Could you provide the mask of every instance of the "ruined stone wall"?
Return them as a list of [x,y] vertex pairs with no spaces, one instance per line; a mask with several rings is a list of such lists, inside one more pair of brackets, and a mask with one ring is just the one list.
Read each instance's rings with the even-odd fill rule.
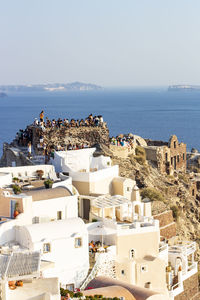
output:
[[[151,143],[148,142],[148,145],[145,149],[147,157],[147,160],[153,161],[156,165],[159,171],[163,174],[173,175],[173,174],[175,170],[179,171],[186,172],[186,144],[182,143],[179,144],[177,137],[174,134],[170,139],[168,144],[166,143],[160,144],[162,143],[156,143],[155,141]],[[148,147],[148,146],[153,143],[154,145],[154,147]]]
[[170,140],[169,143],[170,153],[171,161],[171,165],[173,165],[174,170],[175,168],[175,162],[176,164],[176,170],[184,172],[186,172],[186,144],[182,143],[179,144],[177,137],[174,135],[173,135]]
[[176,300],[199,300],[200,298],[200,294],[198,284],[198,274],[195,274],[183,282],[184,290],[181,294],[176,296],[175,299]]
[[109,148],[112,153],[113,156],[116,156],[120,158],[126,158],[131,154],[135,155],[135,150],[136,146],[134,143],[133,148],[127,147],[118,146],[114,145],[110,145],[110,147]]
[[160,214],[152,216],[155,218],[153,219],[159,220],[160,231],[160,235],[168,239],[172,237],[176,236],[176,225],[173,218],[172,211],[170,210],[171,211],[166,211]]

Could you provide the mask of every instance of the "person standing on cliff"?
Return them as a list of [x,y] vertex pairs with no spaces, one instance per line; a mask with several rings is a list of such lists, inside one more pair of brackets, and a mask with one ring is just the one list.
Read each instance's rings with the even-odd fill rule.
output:
[[40,114],[40,122],[42,122],[43,124],[44,118],[44,111],[42,110]]
[[30,159],[31,155],[31,141],[29,141],[28,146],[28,156]]

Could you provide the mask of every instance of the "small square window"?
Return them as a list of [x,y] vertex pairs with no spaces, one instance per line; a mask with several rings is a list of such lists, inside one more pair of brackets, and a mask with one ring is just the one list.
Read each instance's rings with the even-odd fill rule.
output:
[[51,247],[50,243],[46,243],[44,244],[43,245],[43,253],[46,253],[51,252]]
[[75,238],[75,248],[78,248],[82,246],[82,238]]
[[121,274],[124,275],[125,275],[125,271],[123,270],[121,270]]
[[110,166],[110,162],[107,162],[107,166]]
[[57,220],[62,220],[62,211],[57,211]]
[[130,192],[130,187],[127,187],[127,192]]
[[147,266],[146,265],[142,265],[141,268],[141,272],[147,272],[148,270]]
[[70,291],[74,291],[74,284],[67,284],[66,287],[66,289]]

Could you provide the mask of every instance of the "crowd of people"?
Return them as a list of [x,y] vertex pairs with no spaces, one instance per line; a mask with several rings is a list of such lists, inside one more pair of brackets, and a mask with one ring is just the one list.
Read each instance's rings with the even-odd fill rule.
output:
[[132,136],[128,136],[130,135],[125,136],[119,135],[120,136],[112,137],[110,140],[111,145],[126,147],[130,147],[132,149],[134,146],[134,137]]
[[88,126],[94,126],[92,127],[99,126],[103,126],[103,118],[101,115],[95,116],[94,117],[91,113],[87,118],[79,120],[71,119],[71,120],[64,118],[65,119],[58,118],[57,120],[53,119],[51,120],[46,117],[46,122],[44,116],[44,111],[41,111],[40,115],[39,116],[39,120],[36,118],[35,117],[34,124],[35,126],[39,126],[43,129],[48,128],[61,128],[63,127],[68,128],[75,127]]
[[18,145],[23,147],[27,146],[30,141],[31,143],[32,137],[32,131],[27,127],[25,130],[21,129],[16,133],[16,138],[15,138],[17,142]]
[[[38,128],[38,134],[39,141],[37,145],[36,144],[37,150],[36,154],[45,155],[45,162],[49,161],[50,157],[54,158],[54,151],[78,150],[79,149],[89,148],[89,143],[73,143],[75,144],[70,143],[66,145],[56,145],[53,147],[48,147],[44,141],[43,134],[40,129],[44,132],[48,128],[66,128],[86,126],[103,126],[103,117],[100,115],[94,117],[91,113],[87,118],[79,120],[72,119],[69,121],[68,119],[64,119],[58,118],[56,121],[55,119],[51,120],[46,117],[46,121],[45,122],[44,111],[42,110],[39,116],[39,119],[35,118],[33,125]],[[17,132],[15,140],[19,146],[23,147],[27,147],[28,157],[32,157],[32,131],[29,125],[25,130],[21,129]]]

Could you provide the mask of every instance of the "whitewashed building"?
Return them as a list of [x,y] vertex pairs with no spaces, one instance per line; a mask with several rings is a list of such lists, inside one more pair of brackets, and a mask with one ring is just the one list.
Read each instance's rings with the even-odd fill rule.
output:
[[41,251],[41,259],[47,261],[54,262],[54,268],[43,271],[43,277],[58,277],[62,286],[69,288],[78,288],[86,277],[89,269],[88,237],[88,232],[85,223],[79,218],[73,218],[71,219],[56,221],[48,223],[36,224],[25,226],[16,226],[16,240],[21,246],[33,251]]
[[95,153],[95,148],[87,148],[85,149],[74,150],[66,151],[61,151],[55,152],[55,157],[51,161],[55,168],[56,172],[61,172],[71,177],[73,185],[77,188],[78,192],[83,195],[98,194],[113,194],[112,186],[112,182],[113,178],[118,177],[119,170],[118,165],[112,166],[110,157],[101,156],[97,157],[93,157],[94,151]]

